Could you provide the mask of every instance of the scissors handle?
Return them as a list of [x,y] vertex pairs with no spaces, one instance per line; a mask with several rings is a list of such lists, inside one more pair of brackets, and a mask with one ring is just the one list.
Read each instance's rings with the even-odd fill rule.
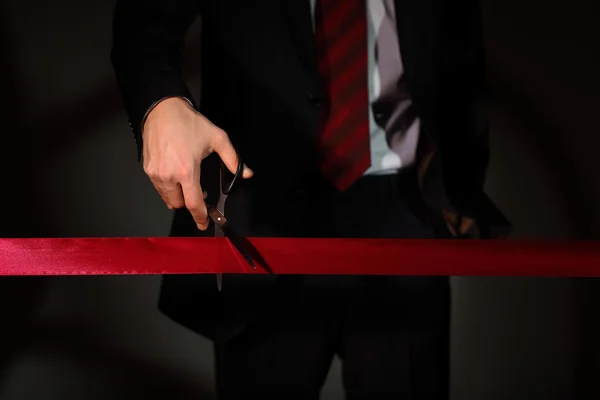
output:
[[235,174],[232,174],[222,160],[221,163],[221,189],[223,195],[229,195],[233,190],[238,180],[242,178],[244,166],[244,163],[238,152],[237,148],[235,148],[238,159],[238,165]]
[[221,211],[218,210],[217,207],[212,206],[208,206],[207,211],[210,218],[212,219],[216,226],[222,230],[225,226],[227,222],[227,220]]

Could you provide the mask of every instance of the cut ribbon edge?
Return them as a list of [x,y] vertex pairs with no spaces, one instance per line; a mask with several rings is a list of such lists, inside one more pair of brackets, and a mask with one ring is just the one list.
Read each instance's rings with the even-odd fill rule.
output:
[[[280,274],[385,275],[491,276],[555,276],[567,277],[600,276],[600,242],[538,242],[527,241],[374,239],[248,238],[269,266],[270,272]],[[143,238],[64,238],[0,239],[0,276],[84,275],[211,274],[220,273],[247,274],[263,274],[269,272],[259,267],[255,270],[245,263],[241,262],[234,249],[224,237],[196,238],[147,237]]]

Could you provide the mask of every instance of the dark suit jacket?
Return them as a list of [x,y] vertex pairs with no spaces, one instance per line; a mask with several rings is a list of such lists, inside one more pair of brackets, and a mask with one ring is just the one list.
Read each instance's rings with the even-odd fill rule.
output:
[[[182,50],[185,32],[198,13],[203,17],[202,50],[202,100],[198,110],[227,132],[247,163],[264,182],[283,182],[291,189],[302,187],[312,170],[321,102],[326,100],[318,75],[308,0],[120,0],[115,10],[112,60],[136,142],[141,146],[140,127],[144,114],[154,102],[168,96],[191,97],[181,77]],[[474,215],[488,205],[482,190],[488,161],[488,129],[485,115],[484,58],[481,35],[480,12],[475,0],[396,0],[397,27],[405,71],[406,84],[422,122],[423,130],[437,149],[436,161],[430,167],[423,191],[434,206],[447,199],[454,208],[466,215]],[[161,308],[178,321],[213,339],[227,338],[239,331],[251,312],[243,309],[244,299],[235,296],[230,284],[221,294],[217,293],[213,276],[165,277]],[[174,234],[187,234],[185,228]]]

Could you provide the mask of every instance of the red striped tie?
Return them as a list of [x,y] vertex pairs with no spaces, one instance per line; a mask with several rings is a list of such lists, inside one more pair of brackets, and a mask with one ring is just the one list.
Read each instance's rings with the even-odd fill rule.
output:
[[315,36],[320,75],[328,93],[328,106],[321,122],[319,140],[319,149],[321,153],[321,171],[341,192],[353,184],[370,166],[369,101],[368,93],[367,20],[364,0],[317,0],[315,10]]

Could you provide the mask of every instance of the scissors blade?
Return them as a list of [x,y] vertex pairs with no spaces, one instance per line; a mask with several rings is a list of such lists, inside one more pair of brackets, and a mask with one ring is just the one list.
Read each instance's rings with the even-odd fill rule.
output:
[[223,213],[219,211],[216,207],[208,207],[208,213],[210,217],[218,228],[220,228],[224,235],[242,256],[253,269],[257,269],[254,261],[242,239],[237,235],[228,223]]
[[252,268],[256,270],[256,266],[253,259],[245,245],[242,239],[238,236],[226,225],[222,227],[223,232],[230,242],[237,250]]
[[216,274],[217,285],[218,291],[221,291],[222,289],[222,282],[223,274],[221,273],[217,273],[219,274]]
[[[216,207],[209,207],[209,211],[213,208],[217,208],[217,214],[213,213],[211,216],[210,212],[209,215],[215,224],[215,236],[222,236],[225,234],[220,227],[216,218],[219,214],[223,214],[221,210],[224,210],[225,201],[227,196],[222,194],[221,195],[219,201]],[[223,273],[216,273],[217,289],[221,293],[223,284]]]

